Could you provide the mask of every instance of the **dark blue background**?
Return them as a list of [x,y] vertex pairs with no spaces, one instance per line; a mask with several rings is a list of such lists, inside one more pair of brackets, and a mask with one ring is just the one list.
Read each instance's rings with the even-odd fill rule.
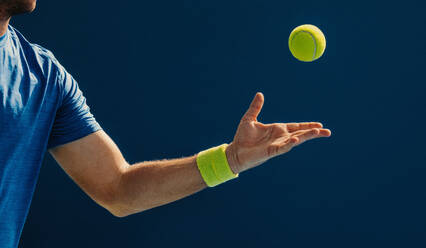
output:
[[[35,13],[14,18],[12,24],[30,40],[50,49],[78,81],[97,120],[118,145],[129,162],[188,156],[210,147],[231,141],[239,121],[256,92],[261,91],[265,96],[264,108],[259,118],[260,122],[321,121],[334,132],[332,138],[312,141],[283,156],[272,159],[262,166],[241,174],[238,179],[171,204],[124,218],[116,218],[90,200],[47,154],[21,242],[22,247],[312,247],[426,247],[426,176],[425,59],[426,51],[425,6],[422,1],[251,1],[197,1],[181,0],[159,1],[40,1]],[[300,63],[292,57],[287,46],[288,35],[295,26],[307,23],[317,25],[326,34],[327,46],[324,57],[313,63]]]

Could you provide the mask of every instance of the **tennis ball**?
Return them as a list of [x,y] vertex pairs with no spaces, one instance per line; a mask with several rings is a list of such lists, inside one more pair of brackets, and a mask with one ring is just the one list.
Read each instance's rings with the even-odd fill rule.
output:
[[324,35],[320,29],[313,25],[307,24],[296,27],[291,33],[289,39],[289,48],[293,56],[299,60],[306,62],[310,62],[315,60],[321,57],[324,52],[326,45],[326,40]]

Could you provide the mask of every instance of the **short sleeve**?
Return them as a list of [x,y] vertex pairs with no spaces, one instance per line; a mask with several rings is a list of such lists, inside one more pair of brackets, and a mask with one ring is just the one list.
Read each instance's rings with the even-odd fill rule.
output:
[[59,65],[57,78],[60,91],[59,102],[55,118],[48,142],[48,149],[67,143],[71,142],[84,137],[92,133],[102,129],[91,113],[89,107],[86,103],[86,100],[75,79],[60,65]]

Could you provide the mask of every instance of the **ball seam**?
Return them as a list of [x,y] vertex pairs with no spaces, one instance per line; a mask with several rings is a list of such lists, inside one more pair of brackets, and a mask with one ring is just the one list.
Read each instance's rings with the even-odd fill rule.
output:
[[291,44],[293,44],[293,41],[296,36],[300,33],[302,32],[304,33],[308,33],[311,37],[314,43],[314,50],[313,54],[312,61],[315,60],[317,49],[317,43],[313,35],[309,32],[304,30],[301,30],[299,31],[293,36],[291,40]]

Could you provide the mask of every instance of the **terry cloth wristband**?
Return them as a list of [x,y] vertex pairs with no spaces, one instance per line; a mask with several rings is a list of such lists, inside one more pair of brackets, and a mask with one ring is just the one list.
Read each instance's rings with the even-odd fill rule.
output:
[[199,170],[207,186],[212,187],[227,181],[234,178],[238,177],[238,174],[234,174],[230,168],[227,160],[225,151],[228,144],[222,144],[222,145],[205,150],[198,153],[196,160]]

